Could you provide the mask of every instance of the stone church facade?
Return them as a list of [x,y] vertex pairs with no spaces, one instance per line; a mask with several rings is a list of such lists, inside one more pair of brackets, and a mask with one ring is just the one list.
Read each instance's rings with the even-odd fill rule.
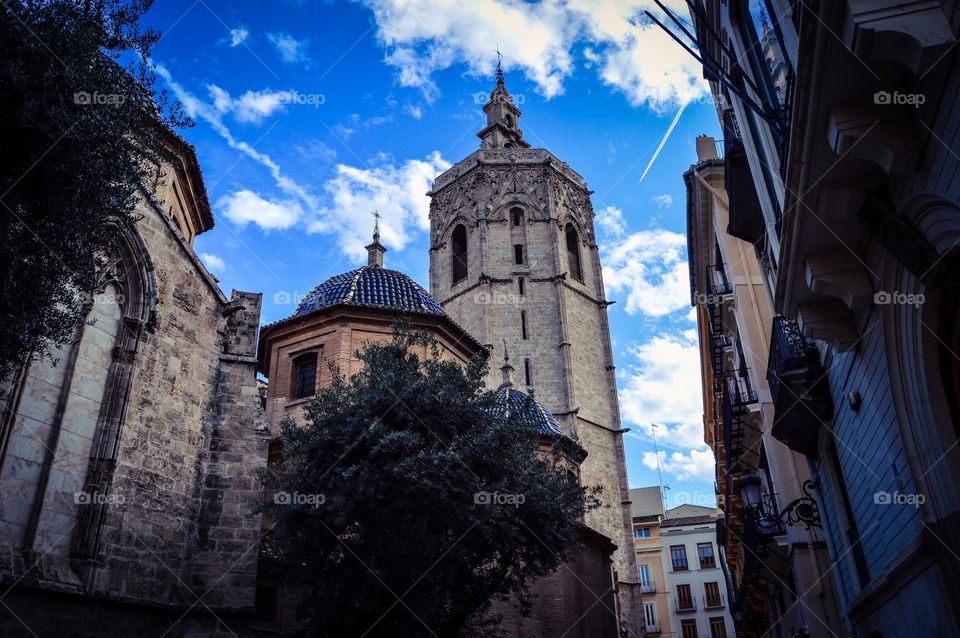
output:
[[[567,434],[577,438],[588,454],[580,469],[583,486],[601,486],[603,506],[587,514],[587,525],[614,542],[614,584],[618,591],[619,615],[624,629],[641,636],[638,608],[640,604],[627,479],[610,336],[599,253],[596,242],[590,193],[582,177],[547,150],[530,148],[518,125],[520,114],[498,71],[497,84],[484,108],[488,125],[478,133],[482,147],[435,179],[431,193],[430,290],[446,312],[490,349],[505,340],[518,368],[517,383],[553,413]],[[488,386],[496,387],[493,371]]]
[[115,250],[72,340],[56,353],[56,365],[41,360],[26,365],[1,388],[0,419],[0,580],[3,584],[0,636],[100,635],[135,636],[199,632],[215,636],[219,617],[240,628],[245,621],[235,613],[253,608],[256,557],[260,520],[252,510],[260,495],[254,476],[266,461],[267,431],[260,427],[261,403],[255,375],[261,295],[235,291],[227,298],[193,251],[193,239],[214,223],[193,148],[172,134],[167,141],[175,159],[157,168],[155,181],[142,189],[136,222],[112,226]]

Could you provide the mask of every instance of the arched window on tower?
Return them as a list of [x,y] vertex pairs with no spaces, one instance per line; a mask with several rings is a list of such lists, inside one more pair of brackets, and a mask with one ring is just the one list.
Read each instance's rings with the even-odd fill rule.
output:
[[512,208],[511,211],[512,226],[519,226],[523,225],[524,219],[523,210],[519,208]]
[[518,293],[520,297],[524,296],[525,292],[525,280],[522,276],[518,278]]
[[576,280],[582,283],[583,279],[579,246],[579,238],[576,229],[572,223],[567,223],[565,230],[566,245],[568,258],[568,269],[572,277]]
[[466,278],[468,274],[467,234],[465,226],[461,224],[454,229],[452,236],[452,261],[453,283],[456,283]]

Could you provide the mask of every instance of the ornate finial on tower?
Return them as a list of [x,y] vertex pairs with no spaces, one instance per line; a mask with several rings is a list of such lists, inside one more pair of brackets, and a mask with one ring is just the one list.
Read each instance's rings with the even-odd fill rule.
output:
[[503,381],[500,388],[508,387],[513,387],[512,377],[511,374],[514,369],[509,362],[509,357],[507,349],[506,340],[503,338],[504,352],[504,362],[501,369],[503,377]]
[[496,81],[498,85],[504,85],[504,75],[501,64],[503,55],[500,52],[497,44],[496,50],[498,62],[497,61],[496,76]]
[[380,243],[379,224],[381,216],[376,209],[372,214],[375,219],[375,224],[373,234],[373,242],[365,247],[368,252],[368,266],[373,266],[382,267],[384,262],[384,253],[388,250]]

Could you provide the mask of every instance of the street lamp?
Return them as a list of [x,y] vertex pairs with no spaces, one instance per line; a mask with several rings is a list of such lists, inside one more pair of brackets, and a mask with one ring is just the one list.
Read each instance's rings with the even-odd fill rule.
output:
[[802,486],[804,495],[786,505],[782,511],[778,512],[773,497],[764,490],[760,478],[752,474],[745,474],[740,479],[740,494],[746,509],[753,512],[758,526],[774,528],[780,524],[792,526],[801,522],[808,531],[813,527],[822,528],[818,505],[812,494],[814,483],[809,480],[805,481]]

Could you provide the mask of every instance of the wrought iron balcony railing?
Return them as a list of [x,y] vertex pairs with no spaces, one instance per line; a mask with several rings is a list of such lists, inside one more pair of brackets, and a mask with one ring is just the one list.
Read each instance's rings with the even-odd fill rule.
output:
[[757,403],[757,396],[751,384],[748,370],[744,369],[725,371],[722,400],[722,417],[724,446],[727,458],[727,472],[737,472],[740,468],[739,462],[744,450],[744,439],[748,416],[748,406]]
[[817,349],[802,333],[796,321],[785,317],[775,317],[772,324],[770,353],[768,361],[767,377],[775,410],[772,434],[789,447],[812,458],[816,458],[820,426],[833,418],[833,405],[826,373],[822,370]]
[[647,582],[641,582],[641,592],[644,594],[656,593],[657,589],[656,584],[654,580],[650,580]]

